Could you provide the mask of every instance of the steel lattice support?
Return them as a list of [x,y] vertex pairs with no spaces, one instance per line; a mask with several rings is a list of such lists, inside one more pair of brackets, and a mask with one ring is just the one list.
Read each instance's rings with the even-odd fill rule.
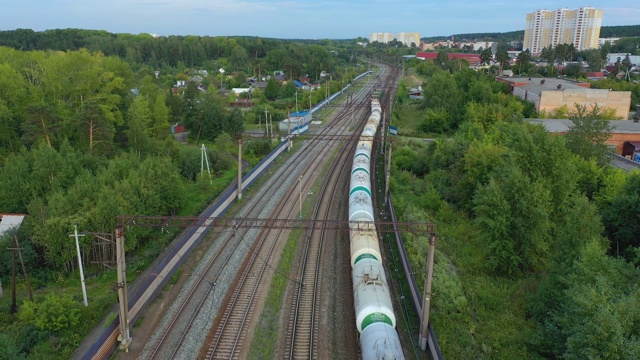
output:
[[[294,139],[301,140],[340,140],[349,141],[358,140],[356,141],[365,140],[371,140],[375,142],[381,142],[383,139],[382,135],[354,137],[353,135],[325,134],[312,134],[304,133],[301,134],[290,135],[296,138]],[[238,138],[247,139],[279,139],[288,135],[286,134],[278,134],[272,135],[272,134],[248,133],[242,133],[237,135]]]
[[246,218],[202,217],[160,216],[148,216],[122,215],[117,217],[119,226],[164,227],[187,227],[191,226],[204,227],[211,227],[216,226],[234,228],[273,228],[296,229],[307,229],[318,230],[325,229],[346,231],[351,230],[370,230],[373,224],[379,232],[391,233],[395,230],[431,234],[436,233],[436,225],[431,223],[379,221],[374,222],[358,221],[324,220],[288,219]]

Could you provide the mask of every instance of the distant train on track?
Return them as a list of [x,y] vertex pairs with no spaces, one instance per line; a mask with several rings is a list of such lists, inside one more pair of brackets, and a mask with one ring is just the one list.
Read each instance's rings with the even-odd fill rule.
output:
[[387,280],[382,260],[378,237],[375,225],[370,175],[371,169],[371,155],[374,137],[381,120],[382,110],[378,99],[372,99],[371,106],[371,114],[361,134],[353,160],[350,185],[349,200],[349,221],[360,222],[358,226],[352,226],[350,230],[350,245],[356,326],[360,334],[360,342],[363,360],[376,359],[404,359],[401,345],[398,334],[395,329],[396,321]]

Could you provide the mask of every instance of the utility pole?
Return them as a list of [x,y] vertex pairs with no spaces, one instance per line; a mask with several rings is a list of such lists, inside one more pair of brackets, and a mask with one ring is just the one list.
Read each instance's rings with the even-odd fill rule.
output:
[[268,109],[265,109],[265,120],[267,131],[267,135],[269,134],[268,117]]
[[17,311],[16,290],[16,263],[15,250],[13,251],[12,264],[12,304],[10,310],[10,314],[15,314]]
[[202,144],[201,149],[201,174],[203,174],[204,170],[204,163],[206,162],[208,174],[211,186],[212,184],[210,166],[207,153],[206,148],[204,144]]
[[78,234],[77,227],[77,225],[74,225],[74,234],[68,235],[75,238],[75,242],[77,251],[81,282],[83,294],[83,298],[85,307],[88,306],[87,294],[86,289],[85,280],[83,270],[82,260],[81,255],[79,243],[79,239],[77,239],[81,236],[86,236],[83,234]]
[[16,276],[16,252],[18,252],[26,283],[28,288],[30,300],[33,301],[33,297],[32,292],[24,263],[21,252],[22,248],[20,248],[18,242],[17,237],[14,233],[14,240],[15,248],[6,248],[13,251],[12,258],[12,304],[9,311],[13,314],[17,312],[17,296],[16,289],[17,285]]
[[291,128],[291,121],[290,110],[289,108],[287,123],[288,132],[287,137],[287,149],[290,153],[291,147],[291,131],[290,126]]
[[427,345],[428,332],[428,328],[430,305],[431,289],[433,273],[433,269],[435,246],[435,233],[430,234],[430,242],[428,259],[427,266],[427,275],[425,287],[425,291],[423,305],[423,313],[421,326],[420,341],[421,350],[426,351]]
[[270,131],[272,138],[273,136],[273,128],[272,115],[269,115],[270,123],[270,127],[271,127]]
[[385,148],[386,144],[386,137],[387,133],[386,122],[386,116],[385,118],[386,111],[382,111],[382,140],[381,153],[384,153]]
[[299,217],[302,217],[302,210],[301,193],[301,185],[302,175],[300,175],[299,178]]
[[117,281],[119,309],[119,330],[118,341],[120,341],[120,348],[128,352],[128,346],[132,340],[130,336],[128,300],[126,278],[126,266],[125,261],[124,238],[122,226],[115,227],[116,243],[117,271]]
[[28,289],[30,301],[33,301],[33,297],[32,290],[30,284],[29,278],[27,274],[26,269],[22,255],[22,249],[20,246],[16,235],[14,234],[13,239],[14,237],[14,243],[16,247],[14,251],[17,251],[23,272],[23,276],[25,277],[25,281]]
[[238,173],[237,177],[238,186],[237,195],[237,199],[240,200],[242,199],[242,134],[238,133],[240,134],[237,134],[238,142]]
[[[352,109],[350,113],[350,123],[353,127],[354,125],[354,119],[355,111],[357,111],[353,109],[353,106]],[[353,93],[349,94],[349,96],[352,105],[353,101],[352,97]],[[356,130],[354,126],[354,131]]]
[[297,89],[295,93],[296,105],[296,113],[298,113],[298,93]]
[[386,167],[385,186],[384,200],[384,204],[387,204],[387,199],[389,191],[390,168],[391,161],[392,147],[392,142],[389,142],[389,149]]

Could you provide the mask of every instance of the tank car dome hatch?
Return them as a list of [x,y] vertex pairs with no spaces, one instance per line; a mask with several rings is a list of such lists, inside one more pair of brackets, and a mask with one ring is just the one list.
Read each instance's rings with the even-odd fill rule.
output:
[[363,259],[356,263],[352,271],[352,278],[354,293],[354,305],[356,313],[356,325],[360,334],[369,325],[380,322],[388,324],[395,328],[396,320],[383,267],[379,261],[372,259]]
[[364,329],[360,337],[362,360],[394,359],[399,360],[405,359],[402,349],[398,334],[393,327],[385,323],[377,323],[371,325]]

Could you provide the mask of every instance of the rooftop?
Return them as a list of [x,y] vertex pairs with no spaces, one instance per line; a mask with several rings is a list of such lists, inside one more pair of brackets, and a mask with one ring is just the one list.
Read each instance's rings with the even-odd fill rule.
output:
[[[538,94],[544,91],[553,91],[567,89],[580,89],[584,90],[589,88],[588,87],[582,86],[575,82],[556,78],[532,78],[516,77],[514,78],[504,79],[510,82],[517,83],[516,87],[525,89],[530,92]],[[557,88],[560,84],[560,89]]]
[[24,214],[0,214],[0,236],[4,234],[13,228],[18,228],[21,224],[25,216]]
[[[528,119],[527,121],[534,124],[541,124],[545,127],[547,131],[554,133],[562,133],[567,132],[572,125],[572,121],[567,119]],[[613,134],[614,133],[640,134],[640,123],[637,123],[631,120],[609,120],[609,124],[611,125]]]

